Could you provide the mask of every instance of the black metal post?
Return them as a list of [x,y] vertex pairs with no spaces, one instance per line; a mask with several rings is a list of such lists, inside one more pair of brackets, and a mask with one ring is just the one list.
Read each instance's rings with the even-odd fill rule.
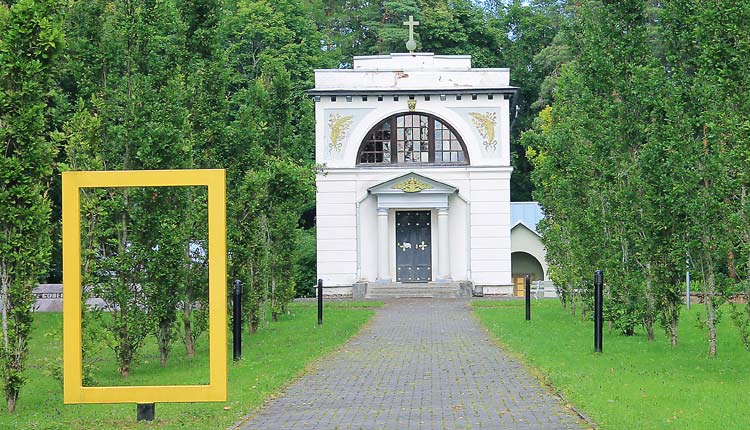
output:
[[525,277],[525,302],[526,320],[529,321],[531,320],[531,301],[530,294],[531,296],[530,289],[530,275],[527,274]]
[[149,403],[145,404],[137,404],[137,421],[153,421],[155,417],[155,403]]
[[603,313],[603,272],[600,270],[596,270],[594,278],[595,294],[594,325],[594,340],[595,352],[602,353]]
[[318,314],[318,326],[323,324],[323,283],[322,279],[318,279],[317,288],[317,292]]
[[241,357],[241,347],[242,339],[241,341],[242,329],[242,303],[243,285],[240,280],[236,279],[233,283],[233,359],[234,361],[238,361]]

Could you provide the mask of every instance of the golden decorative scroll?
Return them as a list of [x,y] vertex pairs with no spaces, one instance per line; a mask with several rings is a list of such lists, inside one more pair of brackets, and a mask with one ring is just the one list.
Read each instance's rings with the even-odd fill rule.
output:
[[407,193],[414,193],[422,191],[426,189],[432,188],[432,186],[428,184],[418,180],[412,177],[405,181],[395,185],[390,188],[395,189],[399,189]]
[[329,115],[330,139],[329,147],[331,151],[340,151],[342,148],[342,141],[351,125],[353,116],[350,115],[346,116],[342,116],[338,114]]
[[473,118],[473,122],[479,133],[484,139],[483,143],[486,150],[495,150],[496,148],[497,142],[495,138],[496,112],[488,112],[484,114],[476,112],[472,112],[468,114]]

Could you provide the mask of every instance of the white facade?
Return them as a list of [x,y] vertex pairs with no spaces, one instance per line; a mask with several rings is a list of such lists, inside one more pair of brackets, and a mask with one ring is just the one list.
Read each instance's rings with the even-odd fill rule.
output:
[[[397,283],[396,213],[409,210],[430,211],[431,243],[423,244],[423,252],[429,244],[430,281],[470,281],[488,294],[508,291],[511,287],[510,202],[510,104],[516,89],[509,86],[509,69],[472,69],[470,56],[440,56],[426,53],[354,57],[354,70],[315,70],[315,89],[310,91],[316,102],[316,161],[322,166],[317,178],[317,271],[329,294],[349,294],[355,282]],[[396,163],[390,164],[360,164],[360,147],[375,126],[392,116],[409,112],[425,115],[451,127],[463,142],[468,162],[463,164]],[[407,181],[419,185],[414,189],[403,188]]]

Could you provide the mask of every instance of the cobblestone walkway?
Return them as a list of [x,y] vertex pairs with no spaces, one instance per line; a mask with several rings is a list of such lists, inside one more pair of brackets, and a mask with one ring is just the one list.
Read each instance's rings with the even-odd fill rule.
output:
[[539,430],[580,429],[575,420],[523,368],[494,345],[472,316],[466,300],[436,300],[423,299],[391,301],[379,310],[369,325],[340,351],[320,362],[315,369],[289,387],[281,397],[271,401],[257,414],[236,428],[261,430],[278,429],[328,430],[391,429],[498,429]]

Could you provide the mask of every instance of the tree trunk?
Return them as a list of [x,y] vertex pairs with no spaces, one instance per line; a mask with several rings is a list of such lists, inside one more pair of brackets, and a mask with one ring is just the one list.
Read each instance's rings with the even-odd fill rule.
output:
[[7,409],[8,413],[14,413],[16,406],[19,393],[18,390],[14,390],[11,392],[6,394],[7,405]]
[[123,379],[127,378],[129,375],[130,370],[130,366],[128,362],[127,364],[121,362],[120,365],[119,369],[118,369],[120,374]]
[[168,356],[168,350],[167,350],[161,346],[159,347],[160,353],[160,366],[162,367],[166,367]]
[[170,350],[170,340],[171,336],[170,332],[172,325],[167,321],[161,321],[159,329],[160,334],[158,337],[158,343],[160,355],[160,363],[161,367],[166,367],[168,357]]
[[[128,338],[127,314],[126,305],[120,302],[120,320],[122,325],[119,331],[120,352],[118,369],[122,378],[128,378],[131,364],[131,353]],[[128,229],[126,215],[124,211],[120,217],[120,236],[118,246],[118,255],[125,255],[126,245],[128,242]],[[123,190],[124,206],[129,209],[129,201],[127,188]],[[120,277],[123,281],[123,283],[127,283],[126,275],[121,272]],[[126,153],[127,155],[127,146]]]
[[654,331],[655,309],[653,292],[652,287],[653,280],[652,279],[652,267],[651,262],[647,262],[645,266],[645,282],[646,286],[645,290],[646,302],[646,311],[643,318],[643,325],[648,337],[648,341],[655,342]]
[[[10,306],[9,294],[10,282],[10,277],[6,267],[5,260],[3,259],[0,266],[0,282],[1,286],[0,299],[0,307],[2,314],[2,322],[3,350],[8,360],[12,360],[15,355],[9,343],[8,320],[8,309]],[[15,411],[17,399],[19,394],[19,390],[12,387],[6,387],[5,392],[6,392],[7,408],[8,413],[12,413]],[[3,360],[1,364],[4,368],[12,367],[13,363]],[[6,375],[3,382],[7,384],[7,377]],[[5,370],[4,373],[9,370]]]
[[2,324],[3,346],[6,355],[10,355],[9,348],[8,327],[7,312],[9,305],[8,293],[10,281],[8,271],[6,268],[5,259],[3,258],[0,262],[0,287],[1,285],[0,294],[0,309],[2,316]]
[[184,336],[183,340],[186,350],[186,354],[188,358],[193,358],[195,355],[195,344],[193,340],[191,321],[190,316],[191,318],[192,309],[189,303],[185,303],[184,307],[183,316],[183,320]]
[[577,315],[576,314],[576,302],[574,292],[571,296],[570,305],[570,311],[573,316]]
[[255,309],[251,309],[249,313],[248,324],[249,331],[252,335],[253,334],[257,333],[258,327],[259,318],[258,313]]
[[[748,262],[747,271],[747,276],[745,283],[746,285],[744,293],[745,293],[744,302],[744,309],[745,313],[744,318],[750,322],[750,262]],[[750,334],[749,329],[739,329],[742,337],[743,344],[746,350],[750,353]]]
[[263,298],[262,302],[258,305],[261,312],[259,321],[266,325],[267,323],[267,314],[268,292],[268,278],[264,282]]
[[[119,331],[120,337],[119,342],[120,340],[119,366],[118,370],[120,373],[122,378],[128,378],[131,364],[130,351],[130,346],[128,340],[128,334],[127,327],[123,325]],[[125,319],[125,312],[121,310],[121,317],[124,322]]]
[[643,324],[645,330],[647,334],[647,338],[649,342],[653,342],[655,341],[654,330],[654,325],[653,320],[652,320],[648,318],[644,318]]
[[[189,265],[191,260],[190,249],[190,244],[186,243],[184,250],[184,254],[186,269],[184,272],[185,295],[182,301],[182,318],[184,334],[183,341],[187,357],[192,359],[195,355],[195,344],[193,339],[191,318],[192,314],[193,293],[193,289],[191,286]],[[191,197],[192,195],[192,191],[190,191]]]
[[709,268],[708,279],[708,290],[705,295],[705,304],[707,315],[707,319],[706,321],[708,329],[709,339],[709,357],[715,357],[717,353],[716,336],[717,338],[715,321],[716,315],[715,316],[714,295],[716,290],[715,287],[715,277],[713,268]]
[[274,322],[278,322],[279,316],[277,308],[277,300],[275,290],[276,289],[275,282],[275,278],[272,278],[272,284],[271,307],[271,313],[272,321]]
[[675,349],[678,345],[678,318],[672,318],[671,322],[670,323],[671,345]]

